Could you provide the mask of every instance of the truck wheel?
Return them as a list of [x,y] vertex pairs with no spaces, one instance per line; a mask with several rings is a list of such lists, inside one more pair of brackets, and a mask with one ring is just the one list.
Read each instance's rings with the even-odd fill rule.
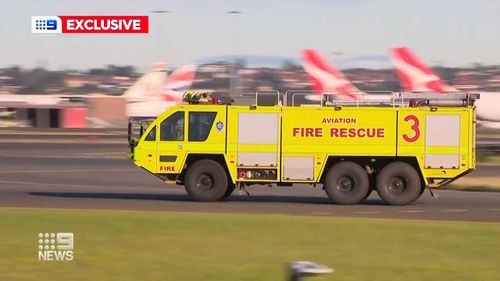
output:
[[420,195],[421,196],[424,192],[425,191],[425,187],[422,186],[421,188]]
[[370,174],[372,175],[369,175],[369,188],[367,193],[364,198],[365,199],[367,199],[371,194],[375,188],[376,184],[376,178],[374,174]]
[[230,196],[233,192],[236,187],[236,185],[231,182],[230,182],[227,189],[226,193],[223,195],[222,199],[224,199]]
[[228,177],[223,167],[216,161],[206,159],[208,160],[201,160],[194,163],[188,170],[185,177],[185,188],[187,192],[194,200],[207,202],[212,201],[216,201],[222,199],[228,189]]
[[391,205],[405,205],[414,202],[421,194],[422,187],[421,186],[421,181],[418,172],[409,164],[402,162],[394,162],[384,167],[378,175],[377,180],[377,192],[384,202]]
[[365,199],[366,194],[369,192],[369,180],[368,175],[364,169],[359,165],[353,162],[340,162],[331,167],[326,175],[324,188],[328,196],[334,203],[341,204],[355,204]]
[[370,196],[373,190],[374,189],[370,186],[367,193],[364,197],[363,199],[365,200],[366,199]]

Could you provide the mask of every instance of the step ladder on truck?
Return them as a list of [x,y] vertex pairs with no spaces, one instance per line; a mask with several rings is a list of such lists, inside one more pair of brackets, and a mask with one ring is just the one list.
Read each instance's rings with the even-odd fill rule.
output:
[[134,164],[165,181],[184,185],[188,194],[196,201],[217,201],[228,197],[236,187],[244,190],[245,186],[257,184],[269,184],[277,186],[291,186],[299,184],[321,185],[332,202],[339,204],[355,204],[361,202],[375,189],[384,202],[393,205],[404,205],[416,201],[426,188],[438,188],[463,176],[475,169],[475,144],[476,118],[474,102],[480,95],[471,93],[394,93],[391,98],[379,101],[373,100],[342,101],[335,98],[336,93],[322,93],[316,104],[286,103],[299,95],[311,95],[307,93],[288,92],[284,93],[276,92],[278,103],[272,106],[258,106],[258,98],[262,93],[256,92],[256,104],[247,106],[222,104],[209,98],[187,98],[186,102],[170,108],[153,120],[142,121],[141,131],[136,140],[133,136],[132,119],[129,126],[130,158]]

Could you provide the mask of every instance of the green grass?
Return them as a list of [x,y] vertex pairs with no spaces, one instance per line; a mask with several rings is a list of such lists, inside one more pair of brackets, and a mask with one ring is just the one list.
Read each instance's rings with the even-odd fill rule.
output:
[[[310,260],[335,268],[336,273],[313,280],[500,280],[500,224],[488,223],[417,221],[270,215],[244,215],[153,212],[29,209],[0,209],[0,280],[190,280],[285,280],[285,263],[295,260]],[[38,232],[73,232],[75,236],[75,260],[70,262],[42,262],[37,259],[37,236]]]
[[443,187],[443,189],[448,190],[468,191],[481,192],[500,192],[500,187],[498,186],[484,185],[465,185],[451,184]]

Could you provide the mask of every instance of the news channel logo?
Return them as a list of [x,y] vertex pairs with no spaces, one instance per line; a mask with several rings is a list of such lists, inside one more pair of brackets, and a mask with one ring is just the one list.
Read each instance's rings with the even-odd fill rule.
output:
[[74,258],[74,234],[65,232],[66,233],[38,233],[38,261],[72,261]]
[[60,18],[56,16],[32,16],[31,19],[31,25],[32,33],[61,33],[62,31],[62,22]]

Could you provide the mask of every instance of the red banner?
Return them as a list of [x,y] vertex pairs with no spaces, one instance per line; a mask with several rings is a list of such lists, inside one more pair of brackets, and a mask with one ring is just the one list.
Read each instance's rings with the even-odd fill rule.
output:
[[148,16],[59,16],[62,22],[62,33],[148,33],[149,29],[149,23]]

